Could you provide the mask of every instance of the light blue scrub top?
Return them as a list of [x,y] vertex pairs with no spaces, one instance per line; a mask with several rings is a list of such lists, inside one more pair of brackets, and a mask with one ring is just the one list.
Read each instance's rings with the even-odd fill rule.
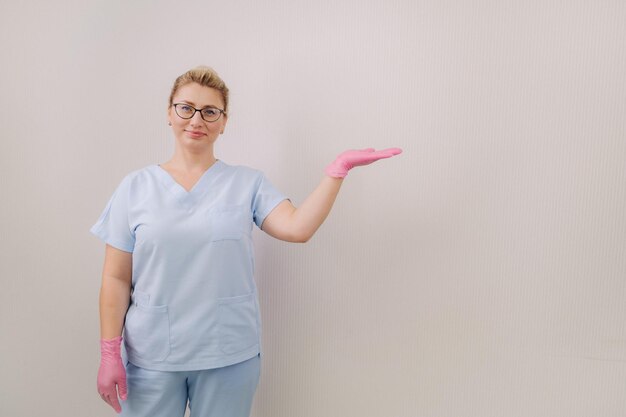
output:
[[97,222],[89,230],[105,242],[123,251],[132,252],[132,295],[124,326],[123,358],[142,368],[165,371],[183,371],[216,368],[241,362],[261,353],[261,320],[256,285],[253,277],[254,261],[252,235],[252,222],[260,227],[268,214],[286,197],[275,188],[260,171],[243,166],[231,166],[219,160],[205,172],[189,193],[158,165],[151,165],[128,174],[117,187]]

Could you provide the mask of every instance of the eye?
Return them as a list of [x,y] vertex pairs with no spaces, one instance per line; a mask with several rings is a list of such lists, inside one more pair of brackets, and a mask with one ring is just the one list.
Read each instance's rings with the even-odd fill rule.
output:
[[211,108],[207,108],[202,110],[203,114],[207,116],[214,116],[218,113],[217,110]]
[[179,106],[180,110],[181,110],[185,112],[190,112],[192,110],[190,106],[186,105],[181,105]]

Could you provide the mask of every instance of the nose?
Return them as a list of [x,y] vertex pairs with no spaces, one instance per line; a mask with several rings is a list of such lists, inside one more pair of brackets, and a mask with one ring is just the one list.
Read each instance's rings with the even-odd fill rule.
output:
[[203,120],[199,111],[196,111],[195,113],[190,120],[190,124],[194,125],[199,125],[203,124],[204,120]]

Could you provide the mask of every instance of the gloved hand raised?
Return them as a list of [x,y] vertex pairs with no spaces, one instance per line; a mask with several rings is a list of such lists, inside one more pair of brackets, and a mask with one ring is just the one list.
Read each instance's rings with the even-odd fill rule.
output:
[[347,174],[349,170],[356,166],[368,165],[382,158],[388,158],[401,153],[403,151],[399,148],[389,148],[384,150],[376,151],[372,148],[367,148],[360,150],[347,150],[338,155],[334,162],[329,165],[325,168],[325,173],[329,176],[337,178],[344,178]]
[[113,407],[117,413],[121,413],[121,407],[118,398],[118,389],[121,400],[126,400],[127,396],[127,388],[126,373],[121,358],[120,346],[122,341],[122,335],[112,339],[101,339],[101,361],[97,379],[97,388],[103,400]]

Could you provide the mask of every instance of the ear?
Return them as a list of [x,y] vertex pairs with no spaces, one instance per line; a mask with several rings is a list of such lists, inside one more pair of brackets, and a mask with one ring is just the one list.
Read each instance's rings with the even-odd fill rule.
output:
[[172,112],[173,108],[171,105],[169,108],[168,106],[167,113],[166,111],[167,115],[168,125],[171,126],[172,124]]
[[228,116],[225,114],[221,117],[223,117],[223,123],[222,128],[220,134],[223,134],[228,120]]

